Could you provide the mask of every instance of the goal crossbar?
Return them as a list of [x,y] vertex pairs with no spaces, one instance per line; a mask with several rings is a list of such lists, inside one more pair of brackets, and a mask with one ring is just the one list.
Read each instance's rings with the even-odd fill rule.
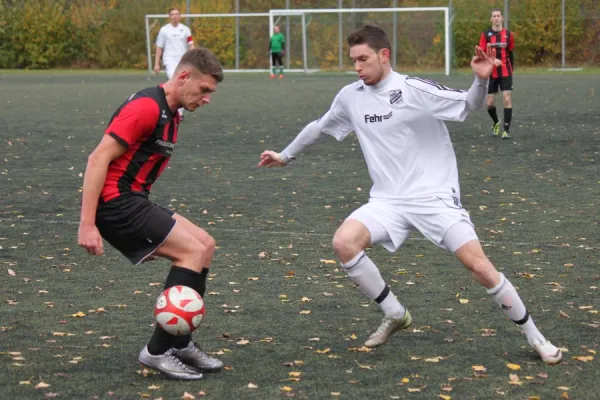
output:
[[384,13],[407,12],[444,12],[444,44],[445,52],[444,56],[445,60],[445,75],[450,75],[450,16],[449,7],[391,7],[389,8],[345,8],[323,9],[271,9],[269,12],[269,36],[272,33],[275,25],[274,18],[284,16],[300,16],[302,20],[303,61],[305,72],[308,72],[307,59],[306,26],[306,14],[323,14],[327,13],[331,14],[352,13]]

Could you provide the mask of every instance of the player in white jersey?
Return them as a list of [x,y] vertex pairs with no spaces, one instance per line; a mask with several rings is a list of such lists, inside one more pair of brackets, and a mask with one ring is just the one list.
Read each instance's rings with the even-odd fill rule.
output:
[[[168,10],[170,23],[162,27],[159,32],[156,43],[156,49],[154,71],[157,75],[160,71],[160,65],[161,57],[165,68],[166,76],[170,79],[184,54],[188,50],[194,48],[193,38],[190,29],[180,22],[181,17],[179,8],[172,8]],[[180,115],[183,115],[183,108],[179,108]]]
[[383,280],[379,270],[363,250],[374,244],[380,244],[390,251],[396,251],[413,231],[418,231],[435,244],[452,252],[484,287],[511,320],[521,327],[529,343],[546,363],[558,363],[562,357],[561,351],[544,338],[535,325],[514,287],[503,274],[498,272],[485,255],[468,214],[461,205],[456,158],[444,120],[463,121],[470,111],[482,106],[486,97],[489,78],[494,67],[494,56],[490,47],[483,49],[477,47],[471,66],[476,79],[468,91],[455,90],[431,81],[402,75],[392,70],[389,62],[391,47],[389,39],[381,28],[366,24],[348,37],[350,53],[360,80],[343,88],[335,98],[331,107],[321,118],[308,124],[281,153],[267,150],[262,153],[259,166],[283,166],[328,134],[341,141],[353,130],[357,136],[373,183],[368,203],[355,210],[337,230],[333,239],[333,247],[350,279],[371,299],[378,303],[384,314],[383,322],[364,344],[368,347],[375,347],[385,343],[392,333],[410,326],[412,318]]

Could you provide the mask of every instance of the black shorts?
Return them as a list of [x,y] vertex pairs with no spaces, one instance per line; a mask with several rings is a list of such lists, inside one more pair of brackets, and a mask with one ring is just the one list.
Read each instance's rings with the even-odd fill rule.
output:
[[96,225],[102,237],[134,264],[138,264],[153,253],[164,241],[170,233],[176,222],[173,216],[173,212],[157,205],[141,194],[132,193],[111,200],[105,203],[99,203],[96,215]]
[[278,53],[273,52],[272,54],[271,52],[272,61],[272,65],[275,66],[280,65],[278,66],[283,66],[283,54],[280,52],[276,52]]
[[488,90],[488,94],[493,94],[498,93],[498,88],[502,91],[513,91],[513,80],[512,75],[504,78],[490,78]]

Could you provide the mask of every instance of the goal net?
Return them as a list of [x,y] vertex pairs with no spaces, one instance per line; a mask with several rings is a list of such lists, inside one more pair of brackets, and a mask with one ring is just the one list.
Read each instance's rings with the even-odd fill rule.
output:
[[[391,63],[394,69],[404,72],[427,71],[450,74],[450,17],[448,7],[416,7],[412,8],[354,8],[318,9],[275,9],[262,13],[182,14],[182,22],[190,27],[196,44],[209,48],[216,54],[227,71],[268,71],[271,67],[271,59],[269,55],[269,39],[276,24],[286,39],[286,51],[283,61],[287,71],[309,72],[322,70],[351,71],[353,66],[348,56],[347,36],[354,30],[364,24],[371,23],[382,27],[388,34],[392,43]],[[152,71],[156,39],[159,29],[168,22],[168,14],[151,14],[145,16],[148,71]]]
[[402,71],[429,71],[450,74],[450,17],[448,7],[416,7],[414,8],[294,9],[278,9],[269,11],[269,28],[271,33],[276,24],[286,36],[290,67],[306,71],[325,70],[351,70],[353,67],[348,55],[347,37],[352,31],[365,24],[376,24],[387,32],[392,45],[390,60],[394,69]]

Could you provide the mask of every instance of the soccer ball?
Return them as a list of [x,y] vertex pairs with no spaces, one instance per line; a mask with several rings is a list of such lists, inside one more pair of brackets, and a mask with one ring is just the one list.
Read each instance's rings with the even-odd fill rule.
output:
[[187,335],[196,329],[200,324],[205,313],[205,305],[203,299],[196,291],[189,287],[185,286],[174,286],[164,291],[157,299],[154,312],[156,320],[160,327],[170,334],[178,336]]

